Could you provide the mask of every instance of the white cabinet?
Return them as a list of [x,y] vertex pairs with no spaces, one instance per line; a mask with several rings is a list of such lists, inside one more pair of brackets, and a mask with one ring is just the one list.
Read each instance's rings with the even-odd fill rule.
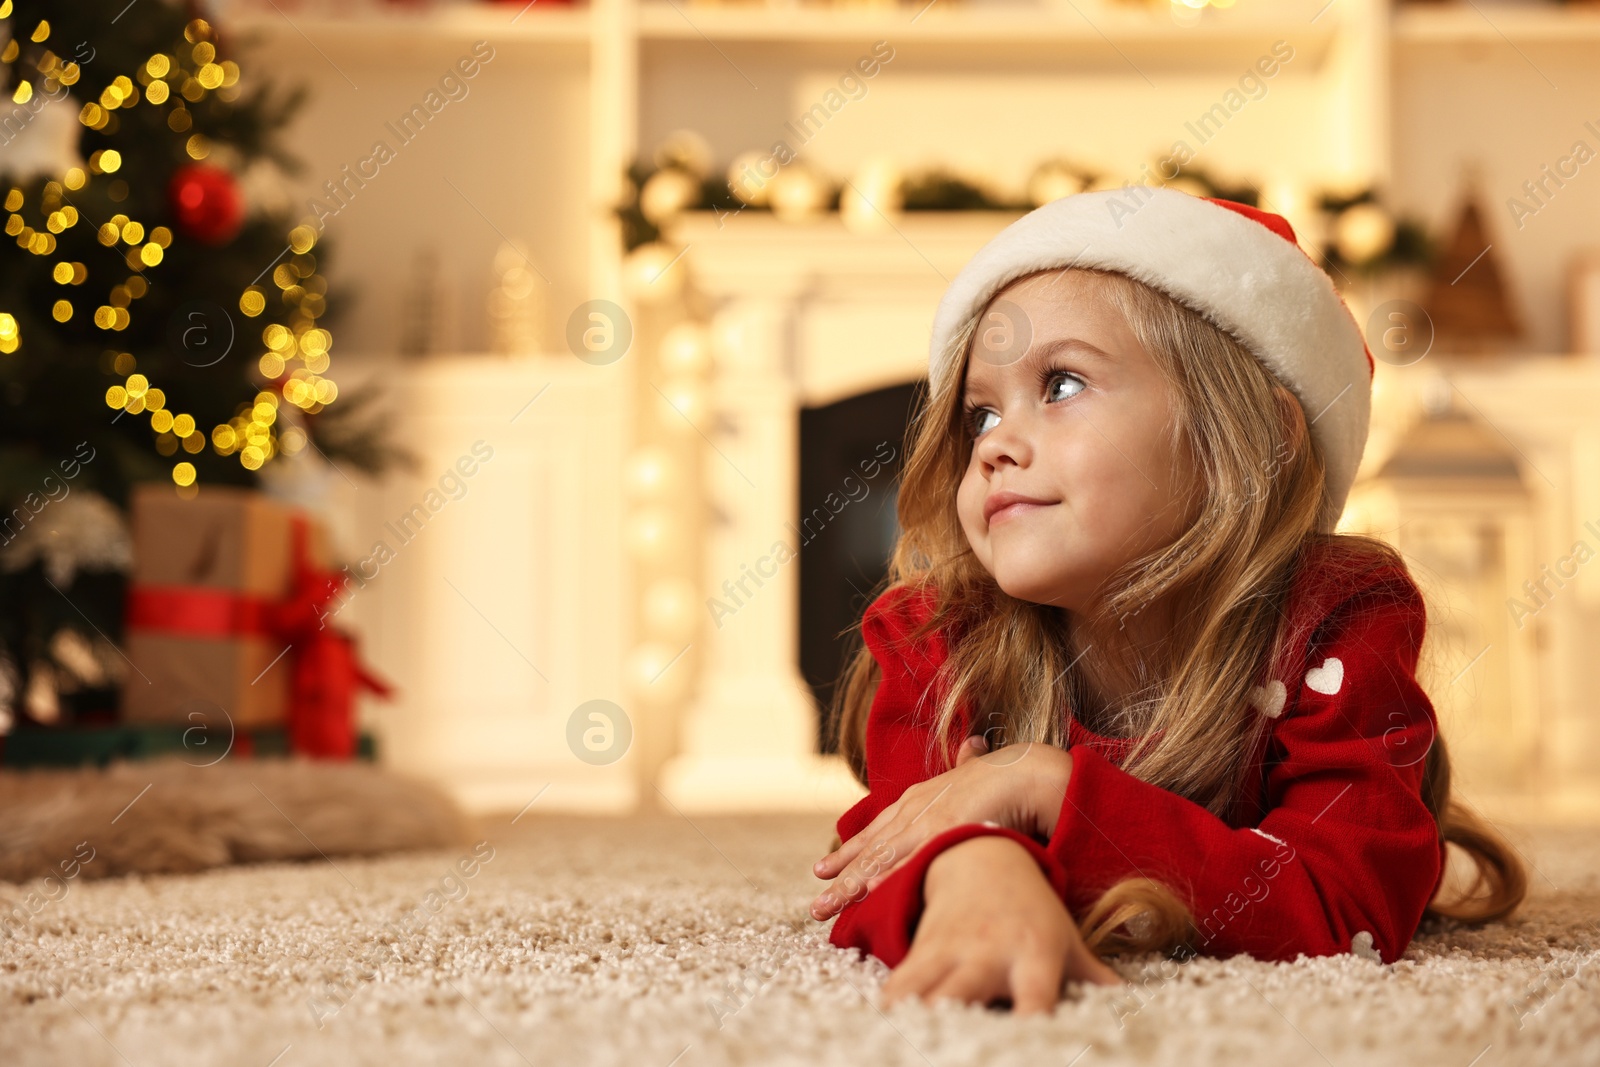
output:
[[363,635],[363,655],[399,689],[394,703],[369,702],[365,711],[392,766],[441,782],[473,809],[518,810],[538,795],[540,807],[624,811],[639,800],[633,752],[605,765],[582,760],[569,741],[569,720],[580,705],[599,698],[629,708],[620,670],[631,627],[621,530],[623,503],[616,479],[629,435],[619,369],[552,357],[515,358],[481,355],[407,361],[382,368],[403,411],[395,421],[401,437],[421,458],[415,473],[394,473],[379,485],[356,476],[332,479],[340,547],[361,558],[351,569],[371,583],[355,585],[335,619],[352,621]]

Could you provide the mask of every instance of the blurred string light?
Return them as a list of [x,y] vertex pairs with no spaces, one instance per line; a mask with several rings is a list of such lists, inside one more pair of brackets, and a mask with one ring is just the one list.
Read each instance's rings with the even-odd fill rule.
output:
[[241,464],[254,471],[279,453],[294,454],[308,442],[303,431],[291,421],[277,418],[281,404],[288,404],[300,414],[315,414],[334,402],[339,394],[336,383],[325,375],[331,362],[332,333],[315,323],[326,310],[326,282],[316,269],[315,245],[318,232],[312,225],[302,224],[290,230],[288,250],[292,254],[272,270],[271,285],[252,285],[241,294],[237,307],[247,318],[260,319],[274,302],[284,310],[281,321],[268,321],[259,334],[263,351],[257,358],[258,373],[274,388],[258,394],[254,405],[242,405],[233,419],[212,429],[212,445],[221,455],[238,454]]
[[[278,415],[284,402],[303,414],[315,414],[337,400],[338,387],[327,375],[333,336],[315,322],[326,312],[326,282],[316,269],[316,229],[302,223],[288,233],[288,256],[271,274],[273,286],[253,285],[240,294],[238,309],[250,319],[266,318],[257,368],[268,387],[237,407],[233,418],[212,428],[208,441],[217,456],[235,456],[244,468],[256,471],[280,454],[294,454],[308,443],[304,430]],[[214,92],[225,101],[237,98],[240,69],[232,60],[218,61],[211,25],[202,18],[187,23],[183,41],[170,52],[152,55],[131,74],[117,75],[95,100],[84,102],[78,117],[85,128],[107,135],[118,128],[117,111],[142,104],[167,109],[167,126],[176,134],[188,134],[194,122],[188,107]],[[100,305],[79,290],[90,274],[82,262],[59,260],[50,276],[63,289],[50,305],[53,319],[64,324],[86,314],[96,327],[113,335],[128,328],[138,302],[150,289],[143,273],[161,266],[174,239],[173,231],[117,213],[99,227],[99,244],[122,252],[128,276],[114,284]],[[43,223],[36,229],[23,216],[25,193],[14,187],[4,195],[5,233],[34,255],[49,256],[56,252],[56,235],[84,221],[65,196],[99,179],[120,183],[121,155],[115,148],[92,151],[83,167],[71,167],[60,181],[46,182],[38,209]],[[168,410],[164,392],[139,372],[132,352],[114,352],[111,367],[123,380],[105,390],[107,407],[149,416],[157,451],[165,456],[203,451],[208,439],[191,413]],[[46,49],[35,63],[43,91],[54,97],[81,78],[80,67]],[[51,33],[47,19],[28,32],[12,32],[0,55],[0,62],[12,64],[20,57],[19,36],[42,45]],[[0,311],[0,353],[16,353],[22,341],[14,314]],[[210,141],[196,132],[184,140],[186,155],[198,162],[211,154]],[[196,467],[182,459],[172,469],[172,479],[182,489],[195,485]],[[12,100],[26,104],[34,93],[31,77],[20,77]],[[0,20],[13,15],[13,0],[0,0]]]
[[1208,8],[1216,10],[1225,10],[1234,7],[1236,0],[1170,0],[1169,9],[1172,21],[1181,27],[1190,28],[1199,25]]

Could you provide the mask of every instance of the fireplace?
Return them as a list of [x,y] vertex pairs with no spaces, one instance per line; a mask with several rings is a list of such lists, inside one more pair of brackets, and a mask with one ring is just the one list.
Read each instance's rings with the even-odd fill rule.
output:
[[836,751],[831,726],[826,720],[835,684],[860,639],[855,629],[875,589],[881,588],[898,530],[895,510],[906,428],[913,413],[919,386],[898,384],[801,411],[799,441],[799,664],[819,709],[818,743],[820,752]]

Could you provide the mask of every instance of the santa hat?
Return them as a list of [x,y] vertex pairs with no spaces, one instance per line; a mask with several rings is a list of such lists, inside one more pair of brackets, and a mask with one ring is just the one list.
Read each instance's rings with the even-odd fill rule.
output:
[[1225,200],[1198,197],[1172,188],[1135,187],[1082,193],[1049,202],[1010,224],[980,249],[955,277],[937,307],[931,340],[931,370],[935,379],[963,356],[951,342],[1007,283],[1033,272],[1070,266],[1118,271],[1158,290],[1198,312],[1234,337],[1298,398],[1326,467],[1326,488],[1320,530],[1331,531],[1342,511],[1365,445],[1369,422],[1373,361],[1361,331],[1330,279],[1299,247],[1290,224],[1281,216]]

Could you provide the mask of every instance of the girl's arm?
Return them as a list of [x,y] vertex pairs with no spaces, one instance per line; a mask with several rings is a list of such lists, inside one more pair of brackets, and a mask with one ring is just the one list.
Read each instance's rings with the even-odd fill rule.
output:
[[[880,667],[881,679],[870,710],[864,739],[869,794],[841,816],[836,825],[842,842],[850,842],[909,789],[941,773],[930,755],[936,745],[932,731],[935,672],[948,652],[941,634],[936,632],[920,643],[910,640],[913,629],[928,617],[929,604],[910,590],[900,586],[881,595],[865,610],[862,626],[864,643]],[[1042,853],[1039,842],[1017,831],[971,822],[938,834],[911,857],[867,855],[859,859],[874,873],[902,860],[885,881],[868,894],[860,881],[849,875],[838,878],[829,889],[847,899],[829,937],[839,947],[858,947],[896,967],[907,954],[923,903],[923,876],[929,863],[944,850],[973,836],[1004,835],[1029,849],[1060,896],[1064,890],[1064,873]],[[949,752],[952,764],[960,759],[960,751]]]
[[[923,907],[923,875],[935,855],[956,843],[983,834],[1009,836],[1033,855],[1073,915],[1080,915],[1105,889],[1122,878],[1144,876],[1163,881],[1187,901],[1198,925],[1196,950],[1220,957],[1243,951],[1267,960],[1363,950],[1391,963],[1404,952],[1442,875],[1444,851],[1435,821],[1420,797],[1424,757],[1437,732],[1433,708],[1413,676],[1426,620],[1420,594],[1405,575],[1372,576],[1328,615],[1296,678],[1282,678],[1288,696],[1274,727],[1265,786],[1268,812],[1257,828],[1232,828],[1198,804],[1127,774],[1086,746],[1078,746],[1053,835],[1043,844],[1014,830],[976,824],[954,827],[933,838],[871,893],[845,907],[830,936],[835,945],[861,947],[893,966],[905,957]],[[915,726],[916,716],[888,713],[878,725],[879,752],[926,743],[926,727]]]
[[[947,653],[943,635],[937,632],[920,642],[911,641],[912,629],[927,618],[931,605],[905,586],[887,590],[867,607],[862,622],[863,642],[878,664],[882,677],[873,699],[865,730],[865,754],[868,794],[836,821],[841,842],[849,842],[913,785],[934,777],[941,769],[931,757],[933,749],[934,675]],[[947,752],[952,766],[959,758],[958,745]]]
[[1404,953],[1442,877],[1446,851],[1436,822],[1421,797],[1426,754],[1438,735],[1434,708],[1414,676],[1426,623],[1421,593],[1405,574],[1390,571],[1351,593],[1328,617],[1293,677],[1282,678],[1288,696],[1272,735],[1265,783],[1267,812],[1257,827],[1234,829],[1194,803],[1139,781],[1082,747],[1046,852],[1074,873],[1065,899],[1070,908],[1092,900],[1114,881],[1143,874],[1165,881],[1187,898],[1198,928],[1196,950],[1222,957],[1242,951],[1267,960],[1357,952],[1393,962]]
[[817,877],[835,880],[812,904],[811,915],[820,922],[832,917],[848,899],[873,890],[941,831],[963,824],[980,823],[1010,827],[1044,840],[1053,833],[1071,769],[1072,754],[1047,744],[1019,744],[990,753],[982,736],[969,736],[963,744],[954,769],[909,786],[868,825],[816,863],[813,869]]
[[1035,860],[1026,851],[1003,839],[985,836],[943,851],[928,869],[925,882],[928,902],[909,955],[887,980],[882,993],[886,1007],[907,996],[985,1003],[1008,998],[1017,1013],[1047,1012],[1056,1005],[1064,979],[1118,985],[1123,980],[1087,948],[1062,903],[1059,888],[1047,882]]

